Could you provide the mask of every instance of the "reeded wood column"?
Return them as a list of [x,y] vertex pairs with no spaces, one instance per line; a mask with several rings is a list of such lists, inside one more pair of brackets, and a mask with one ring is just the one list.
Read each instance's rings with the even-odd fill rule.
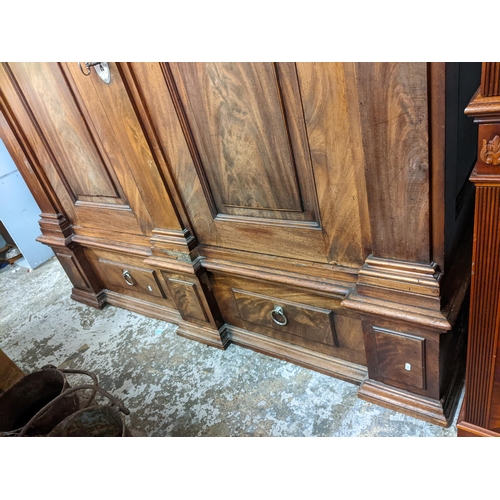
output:
[[478,152],[477,162],[470,179],[476,186],[473,259],[471,283],[471,296],[466,377],[466,393],[458,424],[458,436],[500,436],[500,408],[497,401],[500,397],[500,380],[499,363],[497,354],[499,333],[500,265],[500,63],[483,63],[481,87],[473,98],[465,112],[475,118],[475,122],[479,123]]

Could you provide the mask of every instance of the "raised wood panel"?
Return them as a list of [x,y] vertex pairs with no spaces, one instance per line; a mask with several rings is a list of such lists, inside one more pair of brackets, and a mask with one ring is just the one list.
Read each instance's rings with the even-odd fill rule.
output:
[[90,286],[85,276],[77,264],[76,260],[73,254],[69,252],[65,253],[55,251],[61,265],[75,287],[87,290]]
[[125,234],[151,235],[155,228],[182,229],[157,163],[131,101],[118,65],[110,63],[112,79],[108,86],[93,73],[87,77],[82,74],[76,63],[45,64],[17,63],[9,66],[11,78],[34,126],[54,161],[42,163],[59,197],[65,200],[65,192],[73,206],[68,211],[72,223],[82,227],[98,229],[111,227]]
[[209,320],[203,308],[203,305],[195,283],[168,277],[165,276],[166,281],[167,280],[178,309],[185,320],[205,324],[209,323]]
[[424,338],[374,327],[374,339],[376,344],[378,364],[378,375],[385,381],[389,380],[394,382],[401,383],[421,389],[425,389],[425,340]]
[[305,204],[302,199],[299,179],[304,183],[314,184],[308,162],[307,144],[302,141],[304,135],[298,129],[303,123],[296,72],[293,64],[258,63],[170,63],[171,68],[183,107],[201,162],[200,176],[206,176],[210,190],[206,195],[214,199],[218,214],[223,214],[297,220],[311,220],[315,217],[311,210],[314,206],[307,197],[312,194],[310,189],[301,189],[306,196]]
[[[8,123],[3,113],[0,110],[0,138],[4,143],[22,176],[34,197],[41,211],[45,213],[51,213],[60,212],[60,209],[51,189],[43,182],[38,171],[33,169],[30,160],[33,162],[37,161],[35,156],[31,156],[29,161],[21,145],[12,128]],[[16,125],[16,133],[21,132]],[[14,117],[8,116],[12,119]]]
[[[106,151],[91,122],[87,119],[79,98],[71,89],[60,65],[49,63],[11,63],[6,70],[17,93],[15,105],[21,105],[25,114],[23,128],[31,132],[31,137],[37,148],[37,154],[41,155],[41,165],[58,197],[65,202],[64,206],[72,223],[98,228],[101,227],[114,226],[124,233],[135,234],[149,233],[152,228],[150,217],[144,209],[140,193],[127,171],[109,160],[113,155],[112,151]],[[114,186],[115,192],[113,196],[105,196],[107,188],[99,188],[100,182]],[[86,191],[87,194],[79,194],[82,181],[86,182],[85,187],[96,191]],[[56,104],[58,95],[62,96],[61,103]],[[34,87],[31,82],[32,78],[37,83]],[[137,209],[134,214],[130,205]]]
[[65,182],[69,185],[76,200],[95,201],[125,204],[111,170],[106,168],[104,161],[85,124],[81,119],[81,114],[68,87],[64,83],[64,79],[57,63],[14,63],[9,65],[20,87],[30,106],[31,111],[50,145],[60,164],[64,165]]
[[[396,387],[409,392],[423,396],[434,399],[437,404],[449,387],[442,386],[442,375],[440,371],[440,356],[444,355],[440,352],[441,334],[429,329],[407,323],[388,320],[381,317],[375,319],[367,319],[362,323],[365,337],[365,346],[370,380],[379,382],[387,388]],[[410,364],[410,370],[406,369],[406,363]],[[454,391],[452,400],[457,395]],[[452,389],[456,391],[458,385]]]
[[127,87],[122,77],[120,64],[108,63],[112,77],[109,85],[104,84],[93,71],[89,77],[82,75],[77,63],[64,63],[63,67],[79,101],[87,122],[91,124],[103,147],[127,195],[132,209],[141,224],[144,233],[149,235],[153,228],[167,228],[180,229],[175,212],[159,171],[156,159],[144,134],[143,129],[129,96]]
[[374,257],[383,257],[409,261],[428,263],[430,258],[428,122],[427,67],[425,63],[356,63],[359,103],[367,179],[367,195],[370,214],[372,238],[372,249]]

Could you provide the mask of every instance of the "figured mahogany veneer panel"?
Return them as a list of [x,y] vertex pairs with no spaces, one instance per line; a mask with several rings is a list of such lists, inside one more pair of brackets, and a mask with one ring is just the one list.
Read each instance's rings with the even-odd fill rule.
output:
[[367,194],[370,210],[373,256],[425,263],[429,263],[430,251],[429,228],[429,169],[427,72],[425,63],[356,63],[356,69],[360,112],[367,178]]
[[[71,76],[66,76],[65,65],[48,63],[12,63],[3,67],[18,97],[15,103],[18,112],[22,110],[23,121],[22,126],[27,130],[33,130],[32,136],[36,149],[36,154],[40,156],[42,168],[58,198],[62,200],[70,222],[91,228],[112,227],[121,232],[131,234],[150,234],[153,224],[138,186],[125,161],[120,158],[120,148],[116,146],[116,138],[106,125],[107,117],[96,120],[97,128],[87,112],[87,106],[91,106],[97,114],[101,104],[87,96],[86,104],[72,83]],[[91,85],[81,73],[80,77],[87,81],[87,85]]]
[[420,389],[425,389],[425,340],[424,338],[394,331],[373,327],[378,364],[378,376],[384,380],[390,380]]
[[[338,347],[338,340],[336,334],[332,311],[290,302],[274,298],[246,292],[237,289],[233,289],[234,296],[242,319],[247,322],[264,326],[279,331],[283,331],[293,335],[309,339],[313,341]],[[284,316],[274,313],[276,320],[282,322],[287,321],[286,325],[280,325],[272,320],[271,313],[276,306],[282,307]]]
[[104,201],[108,203],[123,203],[117,182],[112,172],[106,168],[99,151],[81,117],[80,112],[68,87],[63,84],[64,80],[57,63],[16,63],[9,65],[29,104],[32,112],[57,157],[65,170],[65,179],[70,186],[75,197],[81,200]]
[[320,206],[321,224],[324,229],[329,261],[341,262],[346,265],[361,266],[368,254],[371,243],[370,224],[366,191],[365,162],[358,109],[358,99],[356,87],[355,65],[351,63],[298,63],[297,67],[307,132],[316,182],[316,188]]
[[201,162],[199,175],[206,176],[210,190],[204,194],[213,198],[219,214],[298,220],[314,220],[310,197],[312,189],[301,188],[300,184],[312,184],[302,113],[298,91],[298,82],[294,64],[260,63],[170,63],[171,68],[183,107]]
[[167,277],[168,283],[171,290],[178,309],[184,320],[205,324],[210,322],[203,308],[202,302],[195,283],[189,282],[182,280]]
[[119,64],[108,62],[112,76],[110,84],[106,85],[93,73],[88,77],[84,77],[76,63],[66,63],[61,66],[64,70],[87,123],[92,126],[95,135],[99,140],[109,162],[123,186],[129,200],[131,208],[141,224],[144,234],[149,234],[153,228],[168,228],[181,229],[160,174],[156,158],[144,134],[142,125],[137,115],[127,89],[127,85],[122,77]]

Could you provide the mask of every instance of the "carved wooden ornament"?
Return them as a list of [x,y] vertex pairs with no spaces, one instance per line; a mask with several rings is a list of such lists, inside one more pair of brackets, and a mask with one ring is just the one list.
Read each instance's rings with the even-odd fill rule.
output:
[[493,139],[488,142],[483,138],[483,146],[480,152],[480,156],[481,160],[488,164],[495,165],[500,165],[500,138],[497,134]]

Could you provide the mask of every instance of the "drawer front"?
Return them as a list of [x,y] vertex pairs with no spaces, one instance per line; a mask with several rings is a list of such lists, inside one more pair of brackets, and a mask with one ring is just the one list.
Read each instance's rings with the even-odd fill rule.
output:
[[154,270],[140,267],[123,263],[116,262],[99,257],[98,262],[106,283],[122,289],[127,289],[139,293],[160,298],[166,298]]
[[315,307],[244,291],[237,289],[232,289],[238,307],[241,319],[246,322],[258,325],[315,342],[339,348],[334,322],[334,315],[332,311]]

